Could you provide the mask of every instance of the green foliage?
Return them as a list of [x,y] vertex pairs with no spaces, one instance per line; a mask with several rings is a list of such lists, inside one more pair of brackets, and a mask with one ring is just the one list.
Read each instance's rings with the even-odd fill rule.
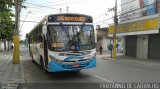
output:
[[12,1],[14,0],[0,0],[0,12],[1,10],[0,15],[0,39],[4,40],[4,39],[8,40],[12,40],[13,28],[13,24],[14,24],[11,17],[15,16],[12,14],[14,13],[12,13],[10,8],[12,7],[13,3]]
[[[14,22],[13,22],[11,17],[15,16],[14,15],[12,12],[11,7],[14,6],[15,6],[15,2],[12,2],[16,0],[0,0],[0,41],[1,39],[4,40],[12,40],[12,39],[14,28],[13,29]],[[20,0],[21,4],[21,8],[25,8],[26,7],[22,5],[24,1],[27,1],[25,0]]]

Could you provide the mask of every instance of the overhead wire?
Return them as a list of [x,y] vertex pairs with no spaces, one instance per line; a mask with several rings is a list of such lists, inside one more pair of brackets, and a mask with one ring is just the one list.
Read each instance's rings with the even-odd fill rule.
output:
[[[134,11],[141,9],[143,9],[151,5],[155,4],[157,3],[151,3],[153,4],[149,4],[143,7],[144,8],[139,8],[139,7],[130,11],[123,13],[117,16],[119,17],[126,14],[132,13]],[[97,22],[96,23],[96,24],[99,23],[103,22],[107,20],[113,19],[113,17],[111,18]],[[140,13],[142,12],[137,12]],[[136,12],[135,14],[137,14]]]
[[[109,12],[111,11],[106,11],[106,12],[101,14],[98,16],[94,18],[94,20],[99,18],[100,17],[104,15],[108,12]],[[132,0],[130,1],[125,3],[117,6],[118,7],[128,4],[136,0]],[[115,8],[114,6],[113,8]]]
[[59,10],[58,8],[53,8],[48,6],[35,4],[26,2],[28,4],[33,5],[39,7],[43,7],[52,9]]

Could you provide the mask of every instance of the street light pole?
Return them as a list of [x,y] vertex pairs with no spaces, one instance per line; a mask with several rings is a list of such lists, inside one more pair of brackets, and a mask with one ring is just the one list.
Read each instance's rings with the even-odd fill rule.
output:
[[67,13],[69,13],[69,6],[66,6],[67,10]]
[[60,8],[60,13],[62,13],[62,8]]
[[14,46],[13,57],[13,63],[15,64],[19,64],[20,63],[20,59],[19,55],[20,57],[19,50],[19,24],[20,18],[19,20],[20,16],[20,0],[15,0],[15,5],[16,3],[15,10],[15,15],[16,13],[15,20],[15,29],[13,39]]
[[25,22],[27,17],[29,13],[32,13],[29,11],[26,16],[23,23],[22,24],[19,30],[19,32],[20,32],[24,24],[24,22]]
[[118,27],[118,22],[117,9],[117,0],[115,1],[115,5],[114,14],[115,12],[114,18],[115,30],[114,29],[113,40],[114,44],[113,45],[113,53],[112,51],[113,56],[113,60],[116,60],[116,35]]

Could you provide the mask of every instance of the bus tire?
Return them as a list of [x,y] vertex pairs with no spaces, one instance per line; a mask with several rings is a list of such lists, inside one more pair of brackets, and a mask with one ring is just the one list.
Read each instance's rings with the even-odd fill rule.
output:
[[40,65],[42,69],[45,73],[49,73],[48,72],[45,68],[42,55],[40,57]]
[[42,69],[44,66],[43,59],[41,55],[40,58],[40,65]]

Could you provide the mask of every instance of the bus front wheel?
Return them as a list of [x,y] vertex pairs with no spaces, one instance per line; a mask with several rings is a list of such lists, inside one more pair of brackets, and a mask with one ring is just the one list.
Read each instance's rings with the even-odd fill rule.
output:
[[42,56],[40,56],[40,61],[42,70],[46,73],[48,72],[45,68]]

